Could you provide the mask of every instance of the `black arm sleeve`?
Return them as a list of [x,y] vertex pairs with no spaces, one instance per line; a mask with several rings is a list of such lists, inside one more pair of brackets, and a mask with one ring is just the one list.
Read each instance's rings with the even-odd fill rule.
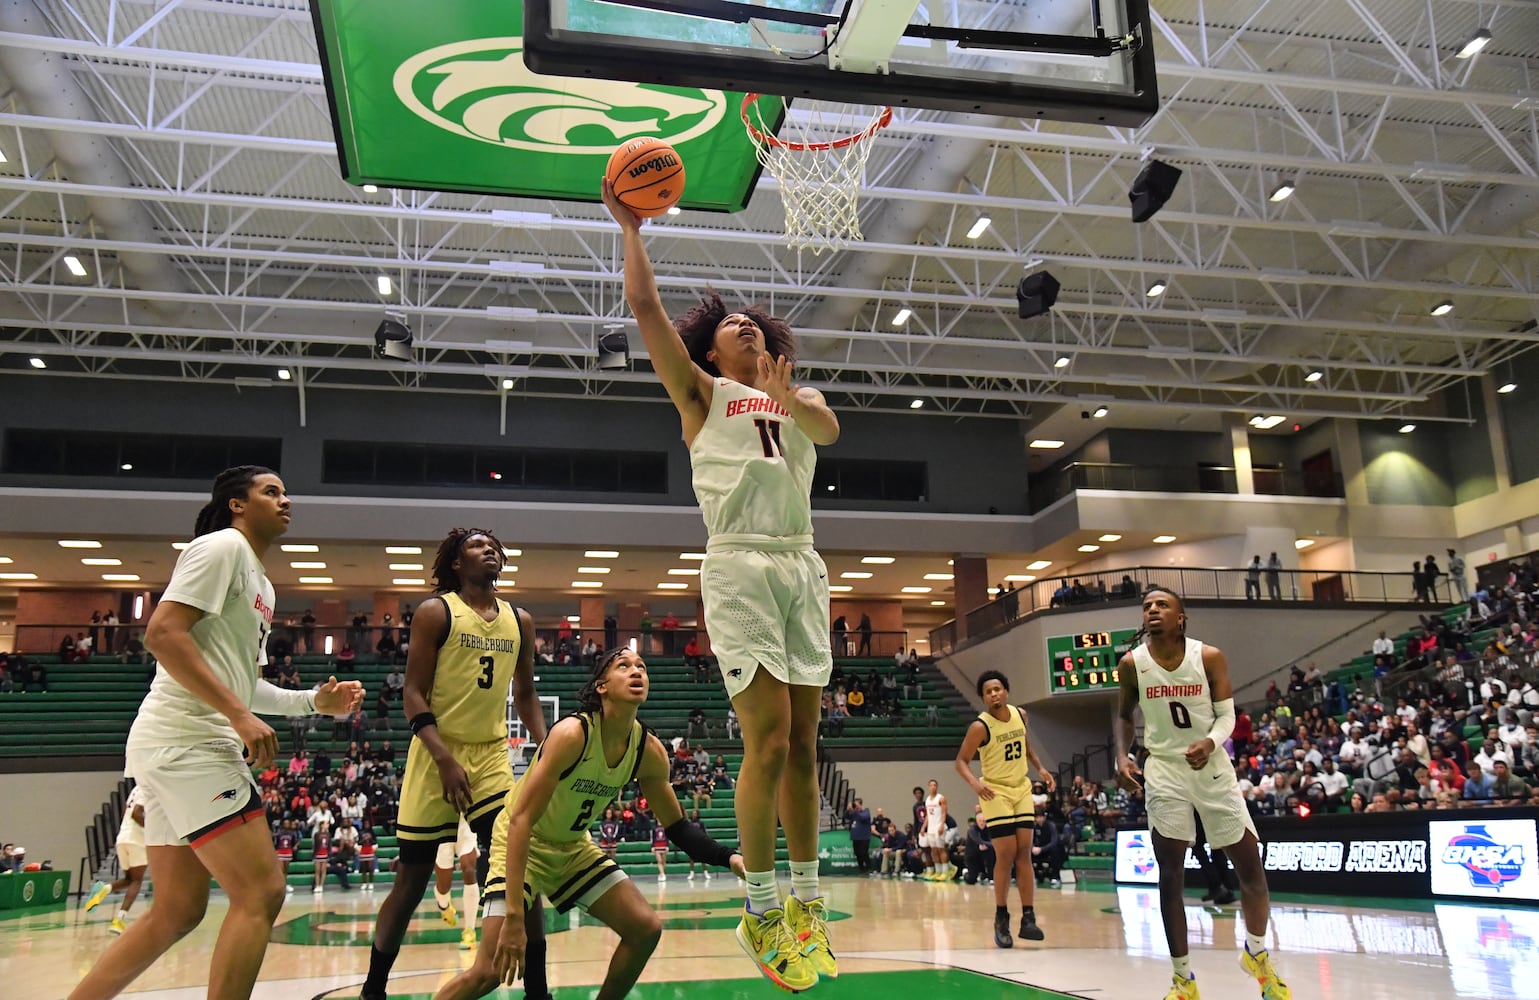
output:
[[730,869],[730,859],[735,852],[716,841],[694,826],[686,819],[682,818],[664,829],[669,841],[681,849],[694,861],[726,869]]

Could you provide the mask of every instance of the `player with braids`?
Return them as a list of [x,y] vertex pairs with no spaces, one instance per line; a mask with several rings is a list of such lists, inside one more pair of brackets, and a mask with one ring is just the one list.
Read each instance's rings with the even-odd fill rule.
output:
[[[795,347],[789,325],[753,307],[729,313],[715,292],[674,321],[666,313],[641,234],[641,220],[618,201],[606,180],[602,198],[623,232],[624,289],[657,376],[677,409],[708,538],[701,576],[705,622],[743,737],[743,759],[733,801],[747,869],[747,899],[736,937],[761,974],[781,988],[795,993],[838,975],[818,879],[818,814],[817,743],[822,691],[832,674],[827,567],[814,549],[810,497],[818,447],[835,443],[840,422],[818,390],[792,382]],[[791,896],[781,898],[774,865],[777,821],[785,833],[791,878]]]
[[[1183,599],[1171,590],[1153,586],[1143,595],[1143,638],[1119,661],[1120,707],[1116,730],[1120,784],[1132,791],[1144,780],[1151,837],[1158,865],[1161,913],[1175,974],[1165,1000],[1199,1000],[1197,981],[1191,970],[1183,891],[1187,848],[1197,835],[1194,809],[1215,848],[1223,848],[1233,863],[1241,884],[1246,943],[1239,959],[1243,969],[1258,981],[1263,1000],[1291,1000],[1291,991],[1274,969],[1265,941],[1269,916],[1269,893],[1253,823],[1237,783],[1233,764],[1224,748],[1234,728],[1235,712],[1228,663],[1222,651],[1187,636]],[[1129,752],[1134,732],[1134,712],[1141,707],[1144,719],[1144,741],[1148,756],[1141,768]]]
[[[399,864],[395,882],[379,911],[362,1000],[384,1000],[389,975],[412,916],[433,876],[438,844],[455,841],[462,816],[479,844],[478,883],[485,882],[492,830],[513,780],[508,760],[505,704],[510,682],[518,715],[537,743],[544,740],[546,727],[534,684],[533,627],[531,615],[496,597],[495,588],[503,563],[504,546],[489,529],[455,527],[442,540],[434,562],[435,596],[419,604],[413,621],[402,706],[413,733],[400,794],[397,833]],[[528,1000],[549,997],[544,968],[543,912],[536,901],[530,910],[530,975],[525,979]]]
[[621,646],[600,658],[579,694],[580,712],[556,722],[525,773],[511,791],[496,824],[487,889],[482,944],[472,967],[442,988],[434,1000],[474,1000],[524,974],[529,960],[526,919],[508,919],[510,886],[526,911],[543,893],[561,913],[576,905],[617,933],[620,939],[595,1000],[618,1000],[630,992],[662,936],[659,917],[619,866],[593,843],[589,827],[631,780],[637,781],[670,839],[694,860],[742,872],[742,858],[688,823],[669,783],[669,758],[661,742],[636,717],[650,690],[646,665],[640,654]]
[[260,561],[270,546],[287,531],[292,508],[278,474],[260,466],[242,466],[221,472],[196,520],[194,539],[179,556],[170,581],[147,626],[144,642],[158,660],[155,677],[131,728],[125,750],[125,774],[136,779],[142,794],[145,851],[155,887],[154,906],[117,938],[70,994],[71,1000],[97,1000],[115,996],[204,919],[212,876],[228,896],[229,904],[210,961],[207,995],[212,1000],[246,1000],[251,994],[275,919],[286,897],[283,879],[252,772],[270,765],[277,750],[276,734],[257,715],[350,714],[362,700],[361,683],[329,681],[313,691],[282,690],[259,678],[276,597]]

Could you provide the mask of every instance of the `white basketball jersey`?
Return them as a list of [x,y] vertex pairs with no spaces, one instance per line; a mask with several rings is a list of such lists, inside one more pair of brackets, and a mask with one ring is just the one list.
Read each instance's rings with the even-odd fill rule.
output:
[[132,814],[136,807],[144,804],[143,786],[137,784],[130,792],[125,802],[124,813],[116,843],[145,847],[145,835],[144,826],[134,820]]
[[942,817],[941,796],[937,795],[926,797],[925,802],[928,828],[937,829],[943,825]]
[[690,448],[693,486],[710,538],[725,535],[755,535],[779,538],[812,534],[810,494],[816,461],[815,447],[788,411],[763,392],[720,376],[715,381],[709,413]]
[[1134,648],[1133,655],[1144,722],[1143,742],[1153,756],[1181,757],[1192,743],[1208,735],[1215,718],[1210,687],[1202,663],[1202,641],[1187,637],[1184,658],[1175,670],[1167,670],[1157,663],[1142,642]]

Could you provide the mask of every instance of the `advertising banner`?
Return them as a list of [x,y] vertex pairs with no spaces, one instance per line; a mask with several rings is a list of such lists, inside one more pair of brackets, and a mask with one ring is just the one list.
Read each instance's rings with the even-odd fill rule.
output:
[[[1271,889],[1284,892],[1423,898],[1432,896],[1539,903],[1539,852],[1536,848],[1536,821],[1539,811],[1526,809],[1316,815],[1309,818],[1264,818],[1258,821],[1259,850]],[[1123,830],[1117,832],[1115,874],[1118,883],[1157,884],[1158,870],[1148,830]],[[1187,850],[1187,885],[1202,885],[1193,853]]]
[[628,139],[653,135],[676,147],[689,172],[681,207],[733,211],[745,207],[761,169],[738,113],[742,95],[715,90],[536,75],[524,65],[523,4],[517,0],[492,5],[471,0],[437,0],[426,17],[421,0],[312,0],[312,9],[343,177],[354,184],[597,202],[608,156]]
[[859,873],[848,831],[842,830],[820,831],[818,845],[819,875],[851,875]]

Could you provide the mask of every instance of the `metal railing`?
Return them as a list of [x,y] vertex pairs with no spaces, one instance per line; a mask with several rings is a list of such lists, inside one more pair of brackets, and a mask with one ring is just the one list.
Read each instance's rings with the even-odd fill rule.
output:
[[[1174,466],[1115,463],[1074,462],[1032,478],[1030,486],[1030,509],[1034,514],[1078,489],[1183,493],[1238,494],[1238,474],[1234,467],[1198,464]],[[1251,469],[1255,494],[1318,497],[1344,497],[1344,487],[1340,475],[1326,475],[1262,466]]]
[[[1248,569],[1135,566],[1032,581],[964,614],[965,638],[960,637],[956,619],[948,622],[930,632],[930,654],[939,655],[1009,628],[1031,616],[1051,610],[1084,610],[1107,604],[1136,604],[1143,592],[1153,585],[1169,588],[1186,599],[1250,601],[1255,603],[1380,604],[1405,604],[1415,601],[1412,574],[1324,570],[1285,569],[1272,574],[1264,570],[1253,579]],[[1136,624],[1137,614],[1129,616],[1130,624]]]

